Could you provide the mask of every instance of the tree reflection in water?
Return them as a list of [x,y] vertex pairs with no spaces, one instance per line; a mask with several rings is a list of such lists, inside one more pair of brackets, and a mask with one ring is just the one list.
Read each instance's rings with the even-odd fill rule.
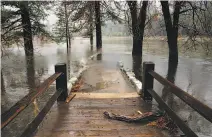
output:
[[[34,56],[32,55],[28,56],[26,56],[26,67],[27,73],[26,71],[27,79],[27,83],[29,88],[29,92],[36,92],[35,89],[36,91],[35,76],[35,71]],[[33,107],[34,116],[36,117],[39,112],[40,111],[37,103],[37,99],[36,98],[33,100],[33,104],[34,108]],[[43,75],[44,72],[45,71],[41,72],[41,74],[38,75]]]
[[133,60],[133,65],[132,63],[133,67],[132,66],[133,70],[133,71],[135,75],[136,79],[139,79],[137,80],[142,81],[142,57],[140,56],[132,56]]
[[99,54],[97,54],[97,60],[102,60],[102,49],[97,49],[97,52],[99,52]]
[[26,69],[27,73],[26,71],[27,78],[27,82],[29,89],[29,91],[34,91],[35,89],[35,75],[34,60],[34,56],[33,55],[31,56],[26,56]]

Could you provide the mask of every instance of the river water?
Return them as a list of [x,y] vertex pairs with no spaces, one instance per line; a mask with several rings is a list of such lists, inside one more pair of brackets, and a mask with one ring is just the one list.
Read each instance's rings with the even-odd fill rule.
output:
[[[71,50],[70,48],[71,54],[67,55],[66,44],[46,43],[42,44],[38,42],[35,42],[34,58],[30,60],[26,61],[23,48],[15,48],[6,50],[7,55],[2,58],[1,63],[5,86],[5,91],[1,96],[1,113],[3,113],[34,88],[39,85],[44,80],[54,73],[54,65],[63,62],[70,62],[69,69],[69,77],[72,77],[79,69],[81,67],[86,64],[86,58],[90,56],[96,52],[95,46],[92,48],[89,43],[89,39],[77,37],[73,39]],[[176,72],[174,83],[179,87],[212,108],[212,57],[206,56],[203,53],[195,57],[196,53],[187,52],[185,53],[180,53],[179,61]],[[178,98],[170,94],[164,95],[165,91],[162,85],[155,81],[154,84],[154,88],[163,98],[169,105],[181,118],[187,122],[191,129],[201,136],[212,136],[212,124],[203,118],[187,105],[186,105]],[[100,59],[106,68],[116,67],[118,61],[122,61],[126,69],[133,70],[133,59],[131,55],[132,46],[132,40],[129,38],[105,38],[103,40],[103,45],[102,54],[98,56],[98,60]],[[151,61],[155,63],[155,71],[165,77],[167,76],[168,66],[168,62],[167,58],[168,54],[167,45],[166,41],[151,39],[144,41],[143,61]],[[15,136],[22,133],[21,132],[32,119],[36,116],[38,112],[37,108],[42,109],[51,94],[56,90],[52,87],[40,97],[17,117],[17,120],[8,125],[2,132],[5,136]],[[16,129],[20,129],[12,132],[11,129]],[[17,123],[22,122],[22,125]],[[23,114],[28,114],[27,116]],[[154,102],[155,106],[156,102]]]

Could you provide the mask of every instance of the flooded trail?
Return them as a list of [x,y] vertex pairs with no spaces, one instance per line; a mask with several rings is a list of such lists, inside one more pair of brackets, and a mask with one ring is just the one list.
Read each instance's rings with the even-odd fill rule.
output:
[[125,80],[120,71],[119,68],[113,69],[115,68],[104,68],[103,64],[100,62],[98,62],[94,61],[97,63],[92,63],[88,69],[84,72],[83,73],[81,78],[83,82],[82,86],[80,87],[79,92],[88,93],[129,93],[135,92],[134,88],[132,86],[129,82]]
[[113,137],[122,136],[132,137],[137,136],[146,136],[163,137],[167,137],[171,135],[167,132],[158,128],[154,128],[143,123],[128,123],[121,121],[112,120],[105,117],[103,113],[106,111],[108,111],[112,113],[131,116],[135,116],[139,115],[138,111],[143,113],[148,112],[152,110],[152,105],[143,101],[129,82],[122,75],[120,69],[108,68],[104,68],[102,62],[97,61],[93,61],[90,65],[89,69],[82,73],[82,77],[83,83],[78,91],[72,93],[77,95],[73,98],[71,102],[67,103],[57,103],[57,105],[53,107],[46,118],[42,123],[38,131],[35,135],[35,137],[58,137],[67,136],[71,137],[84,136],[94,136],[98,137],[107,136]]
[[[23,49],[21,48],[8,49],[7,55],[2,58],[1,62],[5,88],[5,93],[1,95],[1,107],[2,113],[8,109],[24,96],[29,93],[33,86],[36,87],[44,80],[54,73],[54,65],[58,63],[65,62],[68,64],[68,77],[70,78],[74,76],[82,66],[84,66],[86,58],[95,53],[96,51],[95,46],[92,48],[89,43],[89,39],[83,38],[74,38],[71,49],[70,48],[71,54],[67,55],[66,46],[65,44],[60,44],[50,43],[42,45],[38,43],[35,44],[35,52],[34,61],[32,61],[27,64]],[[187,52],[183,54],[181,51],[175,77],[174,83],[179,87],[212,108],[212,57],[208,56],[197,56],[193,57],[193,53]],[[101,76],[93,80],[94,82],[87,82],[98,92],[105,92],[104,89],[110,75],[114,81],[108,84],[108,85],[112,87],[117,84],[115,77],[113,77],[113,71],[117,68],[116,66],[118,61],[122,61],[126,70],[133,70],[133,59],[131,55],[132,45],[132,41],[129,37],[125,38],[103,38],[103,43],[102,54],[93,59],[98,61],[101,67],[101,71],[108,70],[108,75],[102,77],[101,73],[97,71],[94,73],[88,70],[87,75],[92,76]],[[195,112],[188,106],[176,97],[168,94],[166,97],[167,102],[171,102],[172,108],[199,136],[204,137],[210,137],[212,134],[212,124],[210,123]],[[168,57],[167,43],[160,40],[147,40],[144,42],[143,53],[143,61],[151,61],[155,63],[155,71],[164,77],[166,77],[168,73],[168,64],[167,55]],[[55,90],[54,84],[47,92],[36,100],[35,103],[29,106],[24,113],[19,115],[16,122],[12,123],[4,132],[6,136],[12,137],[19,134],[30,121],[34,118],[38,111],[42,109],[49,97]],[[164,87],[156,81],[154,84],[154,88],[161,96]],[[88,85],[83,87],[82,91],[88,93],[92,90]],[[124,90],[122,89],[118,90],[114,89],[113,92],[120,91],[132,93],[130,89]],[[119,77],[120,73],[116,73],[115,76]],[[158,105],[155,101],[152,105]],[[96,82],[98,80],[102,81],[100,83]],[[34,72],[34,74],[28,72]]]

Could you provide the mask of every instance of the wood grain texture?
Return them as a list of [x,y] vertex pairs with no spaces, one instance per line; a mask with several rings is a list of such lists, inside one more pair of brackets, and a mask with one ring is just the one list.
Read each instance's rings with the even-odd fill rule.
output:
[[[127,123],[120,121],[111,120],[104,117],[103,112],[107,111],[119,114],[128,115],[138,115],[138,110],[142,112],[146,112],[151,110],[152,108],[151,104],[145,103],[139,96],[135,97],[122,98],[118,97],[120,93],[116,93],[117,98],[106,98],[108,97],[102,98],[98,98],[95,96],[101,96],[97,94],[99,93],[88,94],[85,96],[81,96],[81,93],[77,93],[75,98],[69,103],[60,103],[53,107],[46,119],[42,123],[35,137],[72,137],[79,136],[86,137],[84,136],[95,137],[99,136],[103,137],[106,136],[115,137],[122,136],[133,137],[137,136],[142,137],[160,137],[169,136],[167,132],[160,130],[156,128],[146,126],[144,123]],[[106,93],[110,96],[115,96],[115,94],[109,95],[109,93]],[[121,93],[123,95],[126,93]]]
[[133,116],[138,115],[137,111],[144,112],[155,110],[153,106],[143,101],[137,93],[135,89],[131,86],[129,82],[124,79],[120,71],[116,69],[110,69],[106,68],[100,64],[95,64],[82,74],[83,84],[80,89],[70,103],[60,102],[55,104],[39,128],[37,133],[34,137],[88,137],[122,137],[163,137],[170,136],[167,132],[159,129],[147,126],[143,123],[128,123],[121,121],[112,120],[105,118],[103,112],[105,111],[112,112],[118,114]]

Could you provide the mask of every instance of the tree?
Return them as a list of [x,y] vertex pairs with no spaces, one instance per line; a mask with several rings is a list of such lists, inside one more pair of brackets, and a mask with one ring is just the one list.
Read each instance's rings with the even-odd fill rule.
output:
[[[88,35],[90,39],[90,45],[93,45],[93,32],[95,23],[94,18],[94,6],[92,6],[96,3],[93,1],[89,1],[85,2],[86,1],[79,3],[81,6],[81,8],[75,10],[77,11],[73,14],[71,21],[74,21],[78,23],[79,22],[85,22],[81,25],[84,25],[82,26],[77,27],[81,29],[76,30],[79,32],[83,30],[84,29],[83,35],[87,37]],[[74,4],[73,6],[75,6]]]
[[142,47],[144,32],[145,23],[146,19],[146,11],[148,3],[148,1],[143,1],[143,2],[142,6],[138,15],[137,14],[138,10],[137,12],[137,1],[127,1],[127,2],[130,10],[132,27],[133,40],[133,44],[132,55],[138,56],[142,56]]
[[78,32],[85,28],[85,27],[88,23],[87,22],[89,16],[87,15],[87,11],[89,10],[87,2],[81,1],[67,1],[63,2],[58,2],[57,5],[56,12],[55,12],[58,18],[58,19],[55,26],[57,26],[54,28],[55,36],[55,40],[59,42],[63,41],[65,37],[66,41],[66,42],[69,46],[71,43],[71,34]]
[[212,49],[211,48],[210,44],[212,40],[211,37],[212,33],[211,30],[212,22],[211,24],[212,18],[212,14],[211,16],[212,9],[211,11],[212,3],[212,2],[206,1],[200,1],[192,2],[187,1],[181,12],[182,13],[180,17],[179,27],[181,27],[183,31],[183,35],[187,35],[187,39],[185,43],[184,44],[185,49],[192,50],[199,50],[201,47],[205,52],[206,50],[206,54],[209,54]]
[[176,1],[175,3],[173,17],[173,22],[172,24],[172,19],[170,14],[168,1],[161,1],[162,9],[163,14],[166,28],[168,42],[169,52],[169,62],[171,61],[178,62],[178,47],[177,43],[178,33],[178,29],[179,17],[181,5],[184,3],[182,2]]
[[[173,9],[174,9],[173,13],[174,14],[170,13],[169,8],[171,4],[166,1],[161,1],[163,15],[164,17],[165,24],[167,35],[169,51],[169,61],[179,62],[178,61],[178,35],[183,35],[187,38],[185,42],[183,44],[185,48],[190,50],[195,49],[195,50],[200,49],[201,46],[207,53],[207,55],[210,50],[209,44],[211,41],[211,28],[212,24],[211,22],[212,18],[210,10],[209,5],[212,6],[211,2],[204,2],[198,1],[200,2],[182,1],[175,1]],[[181,32],[177,31],[181,30]]]
[[89,16],[90,14],[89,19],[89,25],[90,23],[89,28],[89,34],[88,34],[90,37],[90,45],[93,45],[93,27],[94,29],[93,24],[93,15],[94,11],[93,7],[88,8],[90,9],[89,12]]
[[31,55],[32,57],[33,53],[33,41],[32,36],[31,23],[30,19],[29,10],[28,1],[22,1],[24,2],[20,2],[20,10],[22,22],[23,32],[24,43],[25,55],[27,56]]
[[100,17],[101,19],[100,14],[100,1],[95,1],[95,17],[96,31],[96,47],[97,49],[101,49],[102,47],[102,38],[101,25],[101,21]]
[[9,46],[10,46],[15,43],[17,44],[22,43],[22,38],[24,41],[24,45],[25,53],[28,57],[28,55],[33,55],[33,41],[32,43],[33,38],[31,38],[35,35],[40,35],[49,37],[49,33],[45,30],[45,26],[42,22],[46,16],[48,14],[44,11],[48,9],[48,2],[40,2],[34,1],[30,2],[26,1],[3,1],[1,7],[1,16],[2,14],[1,21],[1,29],[2,29],[1,33],[2,47]]
[[70,38],[71,40],[70,36],[69,27],[68,18],[67,7],[66,2],[63,2],[65,11],[65,22],[66,34],[66,38],[67,48],[67,52],[68,54],[68,50],[71,45],[71,41]]
[[[74,35],[75,33],[75,35],[79,34],[90,38],[90,44],[93,45],[93,31],[96,27],[95,15],[95,1],[67,1],[66,3],[69,22],[69,31]],[[116,12],[113,7],[112,9],[111,6],[113,2],[110,2],[100,1],[96,3],[99,3],[100,11],[100,18],[101,26],[103,26],[105,21],[109,20],[116,21],[120,22],[122,20]],[[65,23],[64,11],[64,7],[58,5],[56,13],[59,19],[56,24],[55,31],[57,35],[55,36],[61,38],[59,39],[60,41],[64,38],[65,38]]]

